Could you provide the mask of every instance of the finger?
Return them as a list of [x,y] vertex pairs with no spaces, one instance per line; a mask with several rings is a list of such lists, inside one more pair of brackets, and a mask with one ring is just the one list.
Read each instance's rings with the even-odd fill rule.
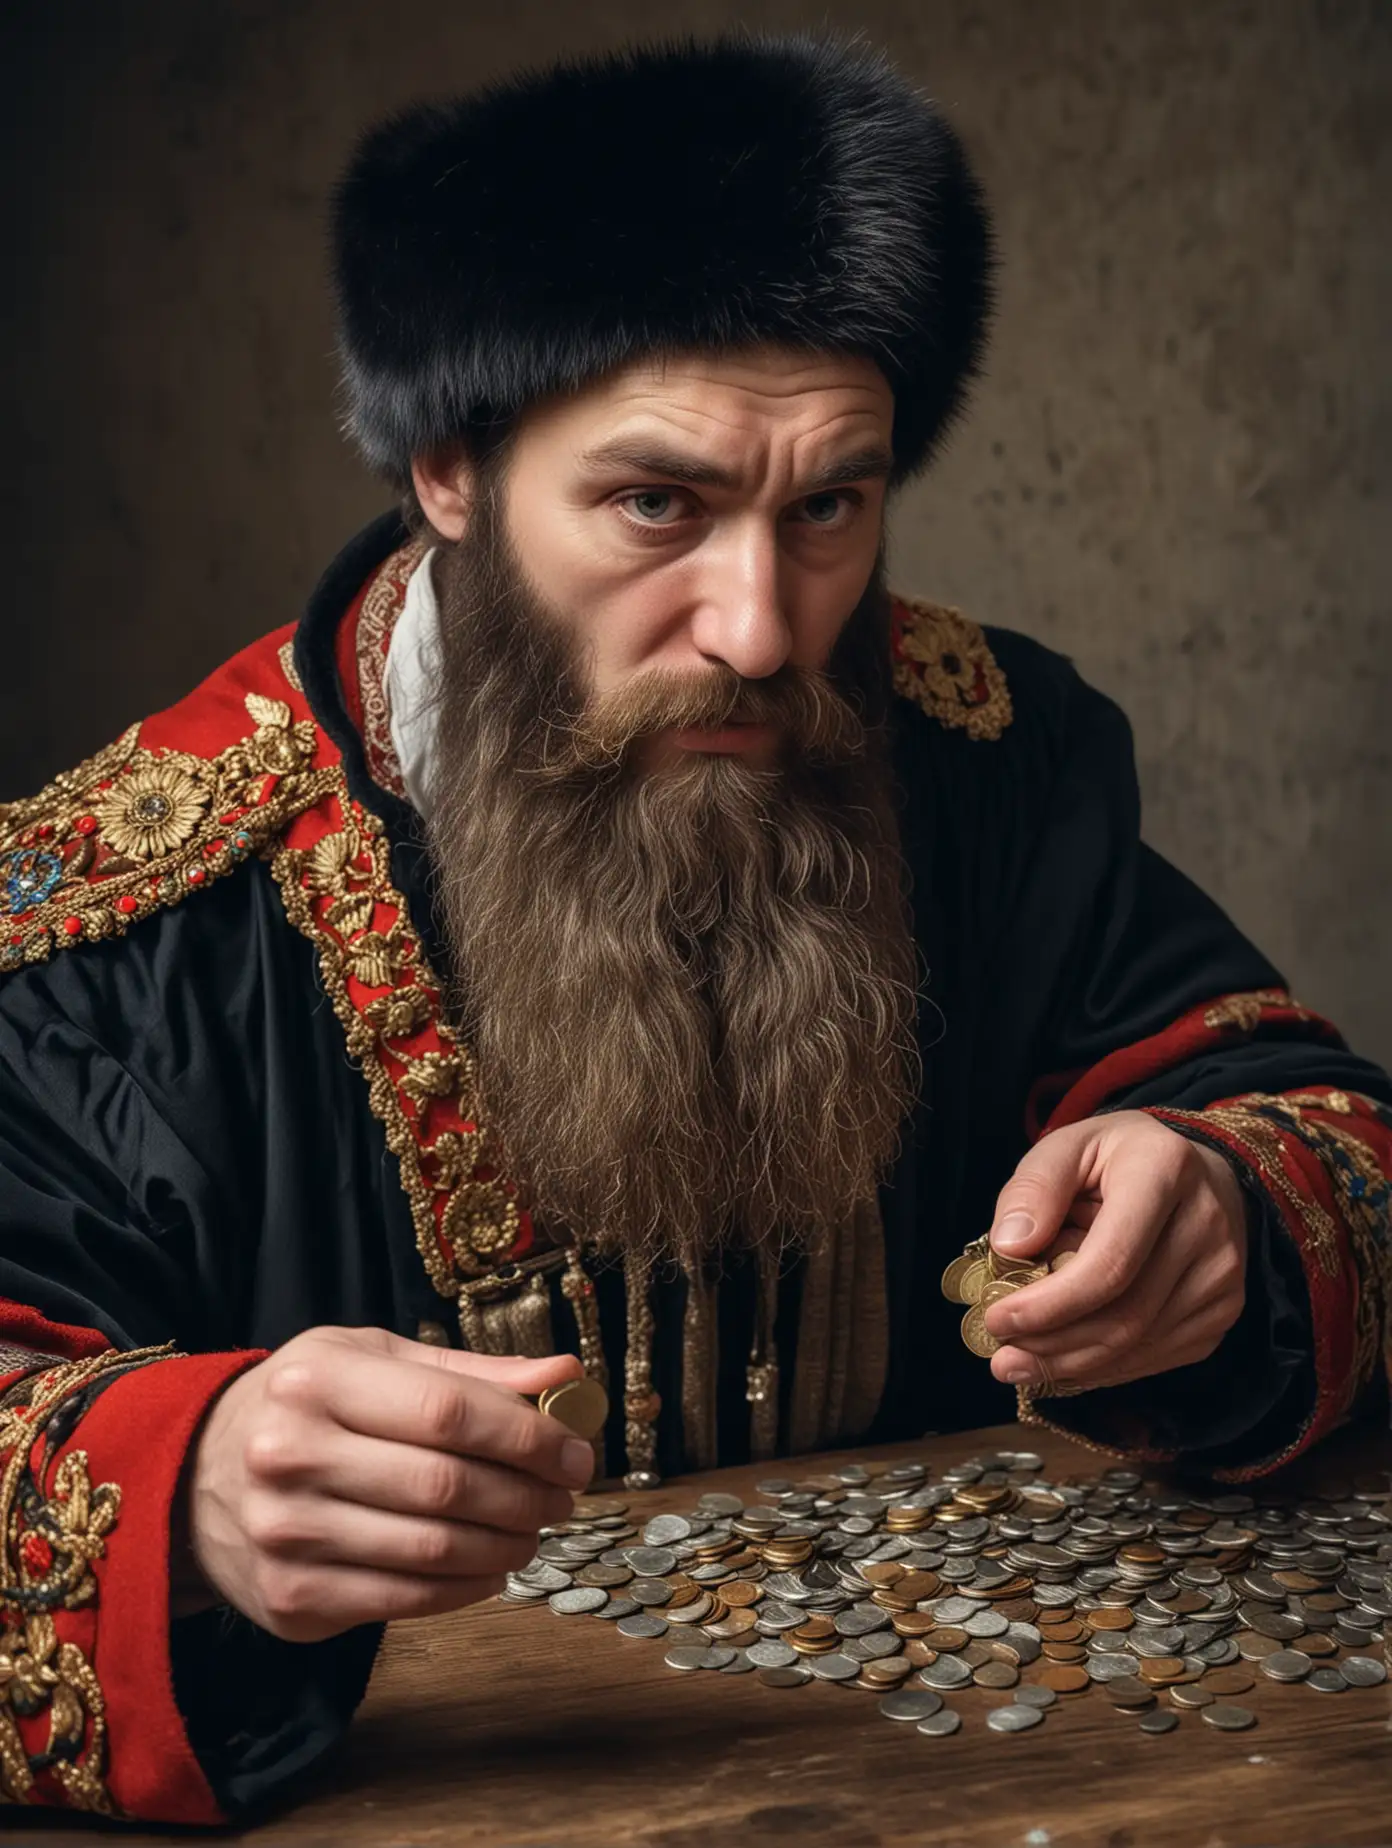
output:
[[1184,1145],[1175,1138],[1181,1154],[1171,1159],[1161,1145],[1146,1139],[1144,1145],[1120,1143],[1111,1157],[1102,1207],[1071,1264],[1014,1293],[987,1312],[987,1328],[999,1340],[1060,1327],[1115,1300],[1132,1282],[1169,1223],[1176,1206]]
[[534,1395],[584,1374],[578,1356],[566,1354],[538,1358],[487,1355],[411,1340],[384,1329],[342,1331],[353,1337],[351,1345],[358,1348],[367,1345],[394,1357],[482,1379],[520,1394]]
[[520,1471],[475,1458],[460,1457],[442,1450],[389,1442],[331,1426],[325,1440],[322,1426],[305,1429],[288,1422],[268,1440],[263,1438],[249,1462],[256,1480],[283,1493],[301,1490],[403,1514],[467,1521],[508,1532],[535,1535],[539,1528],[569,1520],[574,1506],[571,1492]]
[[[563,1487],[584,1487],[593,1475],[594,1449],[512,1394],[482,1379],[468,1378],[447,1369],[363,1353],[354,1366],[338,1369],[320,1386],[325,1410],[344,1428],[371,1437],[490,1460]],[[287,1388],[282,1374],[278,1390],[293,1393],[296,1383]]]
[[1041,1356],[1024,1349],[1003,1348],[992,1358],[993,1373],[1000,1364],[999,1378],[1043,1394],[1060,1387],[1071,1392],[1096,1390],[1165,1372],[1200,1361],[1214,1351],[1230,1323],[1212,1304],[1206,1304],[1196,1312],[1167,1323],[1152,1336],[1120,1355],[1110,1347],[1098,1345]]
[[305,1642],[321,1640],[355,1626],[439,1614],[496,1596],[506,1583],[504,1574],[454,1579],[435,1576],[409,1577],[364,1567],[327,1568],[293,1563],[276,1572],[266,1591],[258,1618],[276,1635],[290,1641]]
[[1023,1157],[998,1199],[990,1235],[991,1246],[1003,1255],[1014,1258],[1030,1256],[1045,1249],[1064,1224],[1092,1163],[1092,1151],[1099,1132],[1090,1123],[1066,1127],[1046,1135]]
[[265,1494],[250,1497],[243,1516],[246,1533],[256,1547],[275,1558],[322,1565],[366,1567],[408,1577],[480,1578],[520,1569],[533,1558],[536,1537],[456,1522],[410,1516],[309,1494],[297,1496]]
[[1089,1345],[1112,1346],[1119,1352],[1149,1338],[1167,1316],[1189,1312],[1202,1304],[1202,1293],[1196,1289],[1188,1297],[1182,1294],[1193,1268],[1192,1262],[1167,1239],[1153,1254],[1134,1282],[1115,1299],[1091,1314],[1014,1336],[1014,1344],[1045,1357]]

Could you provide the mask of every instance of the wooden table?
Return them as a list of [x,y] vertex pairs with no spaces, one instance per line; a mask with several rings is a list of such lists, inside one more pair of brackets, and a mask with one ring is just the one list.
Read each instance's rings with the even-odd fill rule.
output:
[[[1006,1697],[974,1689],[950,1698],[965,1718],[957,1736],[932,1740],[878,1715],[872,1694],[817,1682],[790,1691],[765,1688],[755,1677],[676,1672],[663,1666],[663,1644],[627,1640],[591,1617],[558,1618],[545,1608],[492,1605],[393,1627],[352,1733],[296,1808],[230,1840],[315,1848],[622,1848],[896,1848],[900,1844],[968,1844],[975,1848],[1165,1848],[1165,1844],[1371,1844],[1392,1840],[1392,1684],[1330,1697],[1265,1681],[1243,1699],[1258,1711],[1259,1725],[1245,1734],[1221,1734],[1188,1713],[1173,1734],[1146,1737],[1095,1690],[1048,1714],[1043,1726],[1014,1737],[988,1733],[983,1714]],[[1049,1475],[1093,1474],[1102,1461],[1050,1434],[1006,1426],[773,1467],[797,1476],[844,1461],[921,1455],[935,1468],[995,1447],[1039,1450]],[[1305,1466],[1270,1480],[1282,1489],[1336,1486],[1392,1461],[1386,1432],[1342,1433]],[[637,1499],[644,1515],[688,1507],[705,1487],[730,1488],[750,1499],[766,1465],[689,1478]],[[39,1844],[93,1842],[92,1834],[52,1818],[30,1837]],[[177,1832],[120,1832],[125,1844],[202,1840]]]

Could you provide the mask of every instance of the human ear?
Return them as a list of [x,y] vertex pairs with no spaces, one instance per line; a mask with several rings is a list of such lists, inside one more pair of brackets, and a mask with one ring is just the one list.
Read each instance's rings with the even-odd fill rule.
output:
[[468,526],[474,498],[474,472],[458,449],[447,449],[416,456],[412,461],[412,480],[420,506],[431,525],[442,538],[456,542],[463,538]]

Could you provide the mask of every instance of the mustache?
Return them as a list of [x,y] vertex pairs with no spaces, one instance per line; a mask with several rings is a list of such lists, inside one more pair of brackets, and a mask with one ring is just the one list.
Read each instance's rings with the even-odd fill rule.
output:
[[846,765],[864,756],[868,732],[860,708],[821,670],[788,664],[760,680],[746,678],[727,665],[717,664],[697,675],[677,669],[653,669],[568,715],[551,715],[532,768],[532,777],[544,783],[560,782],[579,774],[621,769],[639,741],[667,729],[715,729],[732,723],[765,724],[779,729],[786,744],[805,762],[826,766]]

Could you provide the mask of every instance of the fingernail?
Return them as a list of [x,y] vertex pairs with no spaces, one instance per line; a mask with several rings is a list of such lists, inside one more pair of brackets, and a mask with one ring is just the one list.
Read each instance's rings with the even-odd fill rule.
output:
[[1004,1382],[1011,1385],[1028,1385],[1033,1383],[1035,1379],[1034,1371],[1026,1365],[1018,1365],[1004,1372],[1002,1377]]
[[595,1466],[595,1454],[592,1446],[582,1439],[570,1438],[563,1444],[561,1454],[562,1470],[566,1477],[580,1486],[586,1485],[592,1478]]
[[991,1234],[991,1243],[998,1249],[1013,1249],[1027,1242],[1035,1232],[1035,1222],[1031,1216],[1022,1212],[1015,1212],[1006,1216]]

